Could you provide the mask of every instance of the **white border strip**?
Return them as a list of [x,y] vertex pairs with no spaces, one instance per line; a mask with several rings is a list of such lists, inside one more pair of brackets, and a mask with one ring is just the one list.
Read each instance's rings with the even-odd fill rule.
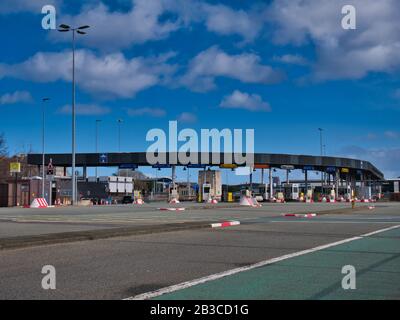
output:
[[255,264],[243,267],[233,269],[219,273],[211,275],[163,288],[124,299],[125,300],[144,300],[149,299],[163,295],[169,293],[188,288],[196,285],[215,280],[228,276],[261,267],[281,261],[295,257],[311,253],[342,244],[357,240],[390,230],[395,229],[400,227],[400,224],[395,226],[389,227],[361,235],[324,245],[319,246],[312,248],[293,253],[270,259],[259,262]]
[[216,223],[212,223],[211,226],[212,228],[223,227],[233,226],[240,225],[240,221],[225,221],[227,222]]

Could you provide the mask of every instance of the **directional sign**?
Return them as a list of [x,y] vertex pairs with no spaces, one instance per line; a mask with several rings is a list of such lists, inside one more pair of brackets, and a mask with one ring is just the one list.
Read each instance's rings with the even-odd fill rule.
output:
[[308,170],[312,171],[316,169],[312,166],[305,166],[304,165],[303,170]]
[[254,164],[254,168],[257,169],[268,169],[269,167],[269,165],[267,164]]
[[121,164],[120,166],[119,164],[119,169],[137,169],[138,167],[138,165],[134,164]]
[[327,167],[326,170],[326,172],[335,173],[336,172],[336,168],[334,167]]
[[203,169],[207,166],[206,165],[202,164],[188,164],[187,167],[190,168],[196,168]]
[[153,168],[171,168],[171,165],[167,164],[156,164],[151,167]]
[[99,162],[102,163],[108,163],[108,155],[106,154],[100,154],[99,158]]

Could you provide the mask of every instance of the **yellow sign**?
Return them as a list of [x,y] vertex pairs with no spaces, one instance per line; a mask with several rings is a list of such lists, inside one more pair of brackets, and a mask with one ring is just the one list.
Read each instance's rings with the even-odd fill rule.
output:
[[347,168],[341,168],[341,172],[344,173],[349,173],[349,169]]
[[230,168],[234,169],[232,168],[237,168],[237,165],[235,164],[222,164],[221,163],[220,168]]
[[10,165],[10,173],[17,173],[21,172],[21,164],[17,162],[11,162]]

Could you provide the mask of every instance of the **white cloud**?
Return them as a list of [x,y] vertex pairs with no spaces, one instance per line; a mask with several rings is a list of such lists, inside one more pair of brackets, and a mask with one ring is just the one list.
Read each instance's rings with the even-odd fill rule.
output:
[[255,112],[256,111],[260,111],[267,112],[271,111],[270,105],[262,100],[261,96],[254,94],[250,94],[242,92],[235,90],[231,95],[225,96],[221,103],[220,102],[220,107],[227,108],[239,109],[243,109]]
[[[87,50],[78,50],[76,53],[76,70],[77,86],[82,89],[90,93],[102,95],[105,97],[119,97],[126,98],[133,97],[136,93],[140,91],[161,83],[174,72],[175,67],[167,64],[166,62],[173,54],[169,53],[155,57],[147,57],[149,58],[138,57],[130,59],[125,58],[122,53],[117,53],[99,56]],[[71,52],[61,52],[57,53],[45,52],[40,52],[23,62],[12,65],[0,65],[0,79],[7,76],[30,81],[40,82],[71,81],[72,56]]]
[[178,119],[179,122],[190,123],[195,123],[197,120],[197,115],[193,113],[188,112],[184,112],[180,114],[177,119]]
[[[128,48],[133,45],[166,38],[180,27],[180,21],[175,19],[160,19],[168,10],[167,1],[134,0],[131,11],[126,12],[112,11],[102,3],[98,3],[94,6],[84,6],[82,10],[78,15],[72,16],[67,15],[61,16],[58,20],[66,24],[77,26],[80,25],[88,25],[92,27],[88,31],[88,35],[81,38],[86,45],[108,51],[125,48]],[[50,35],[52,40],[57,41],[70,41],[68,34],[63,35],[59,33],[54,32]]]
[[[94,104],[76,104],[76,114],[81,115],[102,115],[107,114],[111,112],[111,109],[107,107],[101,106]],[[72,113],[72,109],[71,105],[65,105],[59,109],[58,112],[64,114],[70,114]]]
[[130,108],[126,110],[128,115],[133,117],[136,116],[141,116],[145,115],[153,117],[163,117],[166,115],[166,111],[164,109],[158,108],[145,107],[141,108]]
[[296,54],[297,55],[288,54],[284,54],[286,55],[278,56],[274,56],[273,59],[275,61],[288,64],[301,65],[307,65],[308,63],[308,62],[303,56]]
[[237,34],[247,41],[254,40],[259,34],[262,27],[262,21],[261,16],[257,15],[256,12],[247,12],[243,10],[235,10],[224,5],[214,5],[204,4],[203,8],[205,15],[205,24],[208,30],[223,35]]
[[30,93],[26,91],[16,91],[12,93],[6,93],[0,96],[0,103],[1,105],[8,104],[25,103],[29,103],[33,102],[33,99]]
[[215,77],[226,77],[236,79],[246,83],[259,83],[266,84],[280,82],[283,78],[282,73],[273,69],[266,65],[261,64],[261,58],[257,55],[250,53],[246,53],[235,55],[230,55],[221,50],[218,47],[214,46],[200,53],[190,61],[187,73],[181,78],[181,83],[196,91],[207,91],[215,88]]
[[345,0],[332,1],[328,0],[315,1],[311,0],[275,0],[266,12],[267,19],[272,22],[275,27],[274,36],[275,43],[284,45],[288,44],[303,45],[311,42],[315,45],[317,56],[317,61],[314,67],[314,78],[318,80],[339,79],[359,79],[371,72],[381,72],[392,73],[400,67],[400,23],[400,2],[396,0],[353,0],[351,4],[356,7],[357,19],[357,30],[344,30],[341,26],[341,8],[349,2]]

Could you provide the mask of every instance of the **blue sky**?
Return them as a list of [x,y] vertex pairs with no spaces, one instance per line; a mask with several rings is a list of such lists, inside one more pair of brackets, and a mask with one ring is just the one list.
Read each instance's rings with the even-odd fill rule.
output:
[[327,155],[355,157],[371,161],[389,177],[400,176],[400,128],[399,124],[400,106],[400,4],[394,0],[353,0],[357,15],[357,30],[343,30],[341,8],[347,1],[309,0],[237,1],[163,0],[155,1],[133,0],[106,1],[26,0],[3,0],[0,4],[0,30],[2,41],[0,53],[0,132],[5,133],[10,153],[41,150],[41,97],[50,97],[51,101],[46,106],[46,147],[49,152],[70,152],[71,118],[69,111],[71,100],[70,36],[41,28],[42,5],[53,3],[57,10],[57,24],[90,24],[88,34],[77,40],[77,152],[95,152],[95,119],[101,119],[99,151],[117,151],[118,128],[116,119],[123,119],[121,151],[143,151],[150,145],[145,140],[146,132],[153,128],[167,128],[169,120],[178,120],[179,128],[255,129],[255,150],[259,152],[304,154],[320,154],[318,126],[323,128]]

